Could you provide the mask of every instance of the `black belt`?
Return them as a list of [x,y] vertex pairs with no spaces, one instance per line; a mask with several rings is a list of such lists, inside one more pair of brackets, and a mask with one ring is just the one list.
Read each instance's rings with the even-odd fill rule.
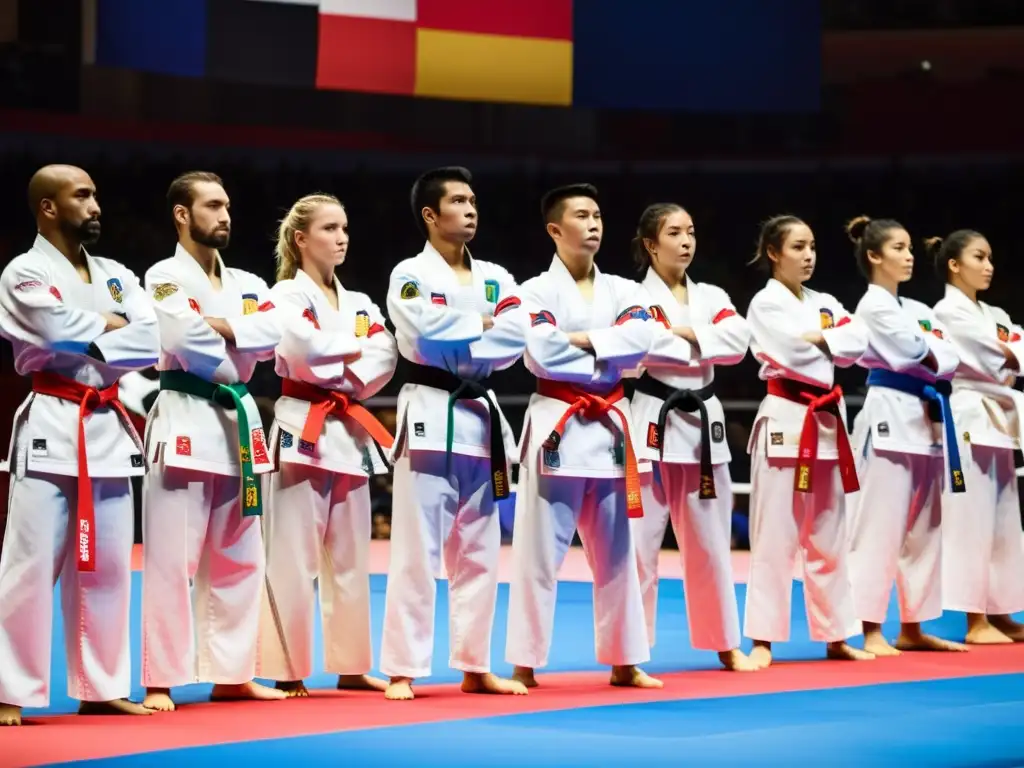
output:
[[495,500],[507,499],[510,493],[507,472],[507,463],[503,438],[500,413],[488,393],[487,379],[477,381],[461,378],[445,370],[425,365],[411,364],[406,383],[442,390],[449,393],[447,415],[446,446],[446,471],[450,471],[450,460],[454,435],[454,409],[457,401],[484,398],[488,405],[490,433],[490,463],[492,492]]
[[672,410],[678,410],[688,413],[698,412],[701,420],[700,431],[700,467],[701,479],[699,493],[699,499],[717,499],[711,457],[710,426],[705,402],[716,395],[712,384],[699,389],[675,389],[653,378],[646,372],[635,382],[635,391],[662,400],[662,405],[659,411],[656,427],[656,436],[659,452],[663,459],[665,428],[668,414]]

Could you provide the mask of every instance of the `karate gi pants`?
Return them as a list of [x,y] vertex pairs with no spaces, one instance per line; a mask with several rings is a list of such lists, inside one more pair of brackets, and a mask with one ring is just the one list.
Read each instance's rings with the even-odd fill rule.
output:
[[717,499],[699,500],[700,465],[656,462],[654,472],[642,476],[644,517],[631,520],[649,641],[654,646],[659,579],[657,568],[667,524],[671,520],[684,570],[684,587],[686,611],[691,643],[694,648],[721,652],[738,648],[741,641],[737,602],[731,563],[731,526],[733,498],[728,464],[713,466]]
[[240,478],[167,466],[157,461],[145,478],[143,507],[144,555],[142,614],[142,683],[149,688],[170,688],[190,683],[241,684],[253,680],[256,671],[257,645],[265,560],[259,516],[242,516]]
[[8,511],[0,568],[0,702],[23,707],[45,707],[49,705],[54,584],[60,579],[68,692],[69,697],[82,701],[107,701],[129,697],[131,686],[129,633],[134,512],[129,478],[92,478],[96,566],[94,572],[77,571],[77,477],[27,471],[10,479]]
[[285,463],[265,481],[263,533],[266,556],[266,589],[261,621],[258,676],[278,681],[300,680],[311,675],[316,592],[313,584],[318,579],[323,638],[325,671],[336,674],[366,674],[372,667],[370,612],[369,555],[371,524],[369,482],[366,477],[337,473],[297,463]]
[[511,578],[506,650],[506,660],[514,665],[539,669],[548,664],[555,614],[557,576],[578,527],[584,551],[593,576],[595,647],[597,662],[609,666],[635,665],[648,661],[650,656],[639,577],[626,506],[625,482],[624,478],[579,478],[544,475],[537,464],[531,467],[521,466],[513,533],[513,569]]
[[857,615],[860,620],[880,624],[885,622],[894,580],[897,587],[900,622],[919,623],[939,617],[942,612],[941,561],[942,557],[941,504],[944,464],[943,457],[874,450],[870,445],[858,458],[859,492],[851,496],[849,570]]
[[810,639],[821,642],[839,642],[861,633],[861,625],[855,611],[846,558],[848,543],[845,522],[845,497],[837,461],[816,460],[813,470],[813,487],[810,493],[796,492],[793,485],[797,459],[767,458],[764,444],[765,434],[759,438],[752,457],[751,532],[751,557],[746,596],[744,634],[751,639],[770,642],[788,641],[790,634],[792,586],[795,557],[802,555],[804,598]]
[[1014,463],[1014,451],[972,444],[962,457],[967,491],[960,494],[943,494],[942,561],[943,607],[947,610],[990,615],[1009,615],[1024,610],[1024,543],[1022,537],[1019,496]]
[[490,672],[490,647],[497,596],[498,567],[501,545],[500,521],[491,485],[489,459],[452,453],[449,473],[446,469],[446,453],[435,451],[406,451],[394,465],[391,543],[380,668],[387,677],[423,678],[431,675],[436,594],[442,554],[448,581],[449,599],[450,667],[464,672],[483,673]]

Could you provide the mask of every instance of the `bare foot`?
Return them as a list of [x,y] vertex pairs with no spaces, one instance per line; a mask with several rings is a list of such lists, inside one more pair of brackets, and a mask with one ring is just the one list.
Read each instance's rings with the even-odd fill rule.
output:
[[284,692],[288,698],[304,698],[309,696],[309,692],[301,679],[294,681],[278,681],[275,685],[276,689]]
[[855,648],[842,641],[827,644],[827,658],[835,660],[865,661],[876,659],[873,653]]
[[732,671],[743,672],[758,671],[761,667],[739,649],[734,649],[718,653],[719,658],[725,669]]
[[5,726],[20,726],[22,723],[22,708],[19,706],[4,704],[0,704],[0,727]]
[[989,621],[988,617],[981,615],[968,615],[968,627],[965,639],[966,644],[988,645],[1001,644],[1011,644],[1013,640]]
[[515,666],[513,672],[512,679],[521,683],[527,688],[535,688],[539,685],[536,679],[534,669],[527,667]]
[[254,681],[250,681],[242,684],[215,684],[211,694],[211,701],[226,701],[249,700],[266,701],[287,699],[289,695],[285,691],[268,687]]
[[528,691],[526,686],[520,681],[512,679],[504,679],[490,673],[470,673],[466,672],[461,687],[462,692],[469,693],[513,695],[527,695]]
[[645,672],[635,665],[625,665],[612,667],[610,682],[612,686],[646,688],[663,688],[663,682],[646,674]]
[[770,643],[762,641],[755,641],[752,649],[748,657],[751,662],[757,666],[757,669],[764,669],[769,667],[772,663],[772,652]]
[[885,637],[880,627],[872,629],[865,627],[864,634],[864,651],[865,651],[877,657],[895,657],[901,655],[900,650],[890,644]]
[[969,651],[969,647],[964,644],[947,640],[918,631],[912,631],[902,630],[896,641],[896,647],[905,651],[932,651],[965,652]]
[[176,707],[170,695],[170,690],[165,688],[148,688],[142,704],[148,710],[169,712],[175,711]]
[[388,686],[388,681],[365,674],[360,675],[339,675],[337,686],[337,690],[353,690],[385,692]]
[[415,698],[412,688],[412,678],[400,677],[392,677],[385,691],[385,698],[389,700],[396,700],[400,701],[411,700]]
[[77,714],[84,715],[151,715],[154,711],[144,706],[126,699],[117,699],[112,701],[100,702],[81,702]]
[[993,615],[988,617],[990,623],[1012,641],[1019,643],[1024,642],[1024,625],[1017,622],[1007,615]]

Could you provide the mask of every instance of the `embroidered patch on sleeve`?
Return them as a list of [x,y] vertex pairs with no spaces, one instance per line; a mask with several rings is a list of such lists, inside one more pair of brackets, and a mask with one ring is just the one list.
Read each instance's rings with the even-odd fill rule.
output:
[[56,286],[50,286],[49,291],[58,301],[62,301],[62,296],[60,292]]
[[500,286],[497,280],[485,280],[484,284],[485,290],[485,298],[488,303],[497,303],[499,299]]
[[178,285],[171,283],[161,283],[153,286],[153,296],[156,301],[161,301],[177,292],[179,289]]
[[262,303],[258,306],[258,312],[267,312],[273,310],[276,306],[269,300]]
[[242,294],[243,314],[247,315],[255,313],[259,310],[258,298],[256,294]]
[[363,310],[360,310],[356,312],[354,333],[356,337],[364,337],[368,336],[370,325],[370,319],[367,311]]
[[107,286],[110,294],[113,300],[118,303],[123,303],[123,288],[119,279],[115,278],[112,278],[107,281]]
[[735,317],[737,313],[732,308],[725,308],[717,313],[712,320],[712,325],[717,324],[731,317]]
[[494,311],[494,316],[497,316],[504,312],[515,308],[521,306],[521,302],[519,298],[515,296],[510,296],[503,299],[499,302],[497,304]]
[[303,310],[302,317],[309,321],[318,331],[320,327],[315,309],[311,306]]
[[431,292],[431,302],[436,305],[447,306],[446,296],[442,293]]
[[997,324],[997,336],[999,341],[1004,343],[1009,342],[1010,338],[1009,329],[1005,326],[1001,324]]
[[409,281],[404,283],[400,290],[400,297],[403,299],[412,299],[421,296],[419,285],[414,281]]
[[17,284],[14,289],[14,290],[19,292],[31,290],[43,286],[42,282],[38,280],[29,280]]
[[835,327],[833,312],[829,309],[824,307],[819,309],[820,315],[820,324],[822,330],[829,329]]
[[615,325],[620,325],[634,319],[641,320],[647,320],[652,317],[645,308],[638,305],[634,305],[621,312],[616,319]]
[[189,307],[198,314],[202,315],[201,305],[198,303],[196,299],[190,297],[188,300]]
[[530,313],[531,322],[531,326],[538,326],[544,324],[549,324],[556,326],[557,324],[554,316],[548,310],[541,310],[535,313]]
[[660,305],[655,305],[650,307],[648,311],[651,318],[663,325],[664,327],[669,329],[671,328],[671,324],[666,314]]
[[368,339],[379,333],[386,331],[386,328],[382,325],[378,323],[372,323],[368,329],[367,334]]

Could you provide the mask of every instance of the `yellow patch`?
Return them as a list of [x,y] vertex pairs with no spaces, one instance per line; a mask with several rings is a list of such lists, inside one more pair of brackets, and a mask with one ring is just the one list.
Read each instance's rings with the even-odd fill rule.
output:
[[242,446],[240,449],[240,460],[243,462],[250,462],[250,453],[248,447]]
[[415,281],[408,281],[402,287],[400,293],[401,299],[411,299],[420,296],[420,292],[419,287]]
[[960,470],[953,470],[953,484],[955,488],[960,488],[964,487],[964,481],[962,473]]
[[246,315],[256,313],[258,310],[258,303],[255,299],[243,299],[243,314]]
[[362,312],[357,312],[355,322],[355,337],[363,337],[367,336],[370,325],[369,314]]
[[257,506],[257,491],[255,486],[250,486],[245,489],[245,506],[248,508],[253,508]]
[[172,283],[162,283],[154,286],[153,295],[155,300],[160,301],[176,293],[179,289],[177,285]]
[[810,483],[810,467],[806,465],[800,465],[798,468],[799,475],[798,476],[798,482],[797,486],[799,490],[804,491],[808,490]]

